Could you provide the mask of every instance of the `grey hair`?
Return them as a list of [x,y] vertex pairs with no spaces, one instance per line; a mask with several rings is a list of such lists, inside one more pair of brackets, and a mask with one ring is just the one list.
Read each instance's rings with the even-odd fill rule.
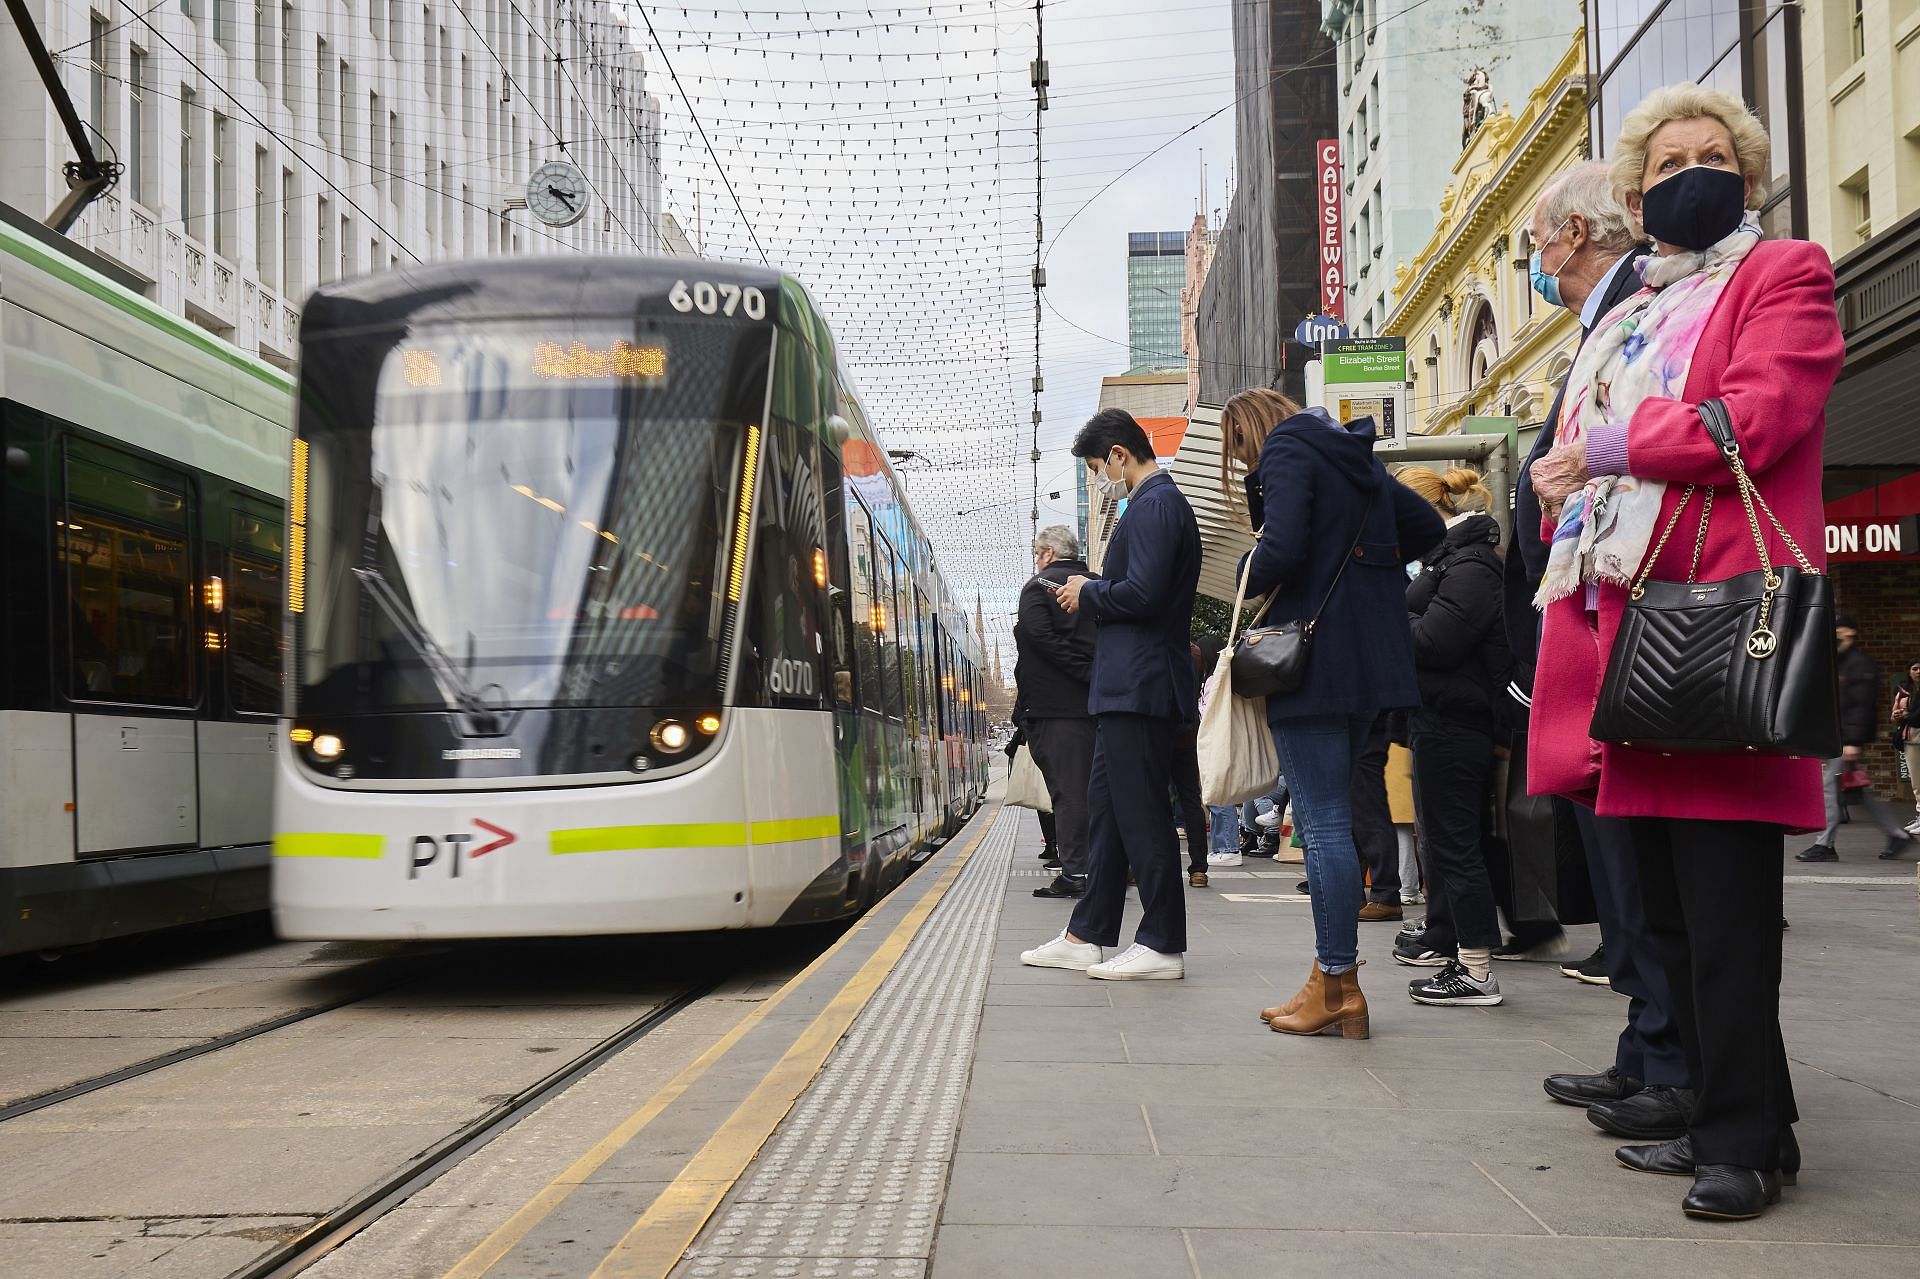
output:
[[1629,212],[1616,196],[1608,163],[1590,160],[1573,167],[1554,180],[1543,198],[1542,210],[1545,229],[1549,235],[1573,214],[1579,213],[1588,224],[1590,238],[1598,249],[1618,256],[1627,253],[1639,239],[1638,231]]
[[1034,540],[1036,548],[1043,547],[1052,551],[1057,558],[1062,560],[1079,559],[1080,547],[1076,534],[1069,526],[1057,524],[1040,529]]

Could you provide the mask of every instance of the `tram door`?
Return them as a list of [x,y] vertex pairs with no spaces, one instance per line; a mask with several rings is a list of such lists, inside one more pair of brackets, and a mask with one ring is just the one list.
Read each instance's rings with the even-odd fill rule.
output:
[[65,460],[65,490],[56,529],[64,575],[69,697],[74,704],[76,850],[84,855],[196,845],[199,820],[194,709],[200,668],[194,592],[192,489],[184,475],[83,441],[69,440]]

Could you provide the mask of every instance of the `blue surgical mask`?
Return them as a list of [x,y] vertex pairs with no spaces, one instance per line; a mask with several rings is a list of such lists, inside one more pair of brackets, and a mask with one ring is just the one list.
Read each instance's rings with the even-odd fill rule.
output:
[[[1543,269],[1543,250],[1535,249],[1530,258],[1530,283],[1535,292],[1550,306],[1560,307],[1564,305],[1558,282],[1558,277],[1574,254],[1569,255],[1553,273],[1549,274]],[[1552,244],[1570,219],[1559,225],[1546,242]]]

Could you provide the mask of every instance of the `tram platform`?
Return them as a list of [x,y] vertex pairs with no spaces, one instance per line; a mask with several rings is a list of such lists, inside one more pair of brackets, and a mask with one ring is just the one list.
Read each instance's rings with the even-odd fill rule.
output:
[[[1920,932],[1913,864],[1877,862],[1864,834],[1844,840],[1838,865],[1788,867],[1785,1022],[1803,1119],[1801,1184],[1759,1222],[1709,1226],[1679,1213],[1685,1182],[1630,1173],[1614,1164],[1612,1140],[1540,1091],[1544,1074],[1605,1067],[1626,1006],[1612,991],[1564,979],[1556,962],[1501,964],[1504,1007],[1423,1008],[1400,994],[1413,971],[1390,962],[1393,924],[1362,925],[1372,1040],[1294,1039],[1267,1032],[1255,1012],[1295,989],[1310,960],[1311,919],[1292,867],[1254,862],[1187,894],[1192,943],[1184,982],[1111,983],[1019,965],[1018,953],[1058,930],[1067,904],[1030,895],[1044,880],[1032,814],[992,807],[809,970],[777,990],[739,990],[706,1039],[688,1038],[678,1075],[596,1077],[500,1142],[484,1165],[464,1166],[308,1274],[714,1279],[980,1279],[987,1276],[1182,1277],[1473,1275],[1910,1276],[1920,1272],[1920,1216],[1911,1211],[1920,1155]],[[1590,927],[1570,930],[1576,956],[1596,940]]]

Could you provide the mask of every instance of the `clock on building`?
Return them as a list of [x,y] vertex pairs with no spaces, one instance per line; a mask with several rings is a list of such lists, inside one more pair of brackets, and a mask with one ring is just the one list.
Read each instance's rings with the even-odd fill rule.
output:
[[532,173],[527,186],[527,206],[542,222],[555,227],[569,226],[579,221],[586,212],[588,197],[587,182],[584,174],[578,166],[568,161],[558,160],[544,163]]

